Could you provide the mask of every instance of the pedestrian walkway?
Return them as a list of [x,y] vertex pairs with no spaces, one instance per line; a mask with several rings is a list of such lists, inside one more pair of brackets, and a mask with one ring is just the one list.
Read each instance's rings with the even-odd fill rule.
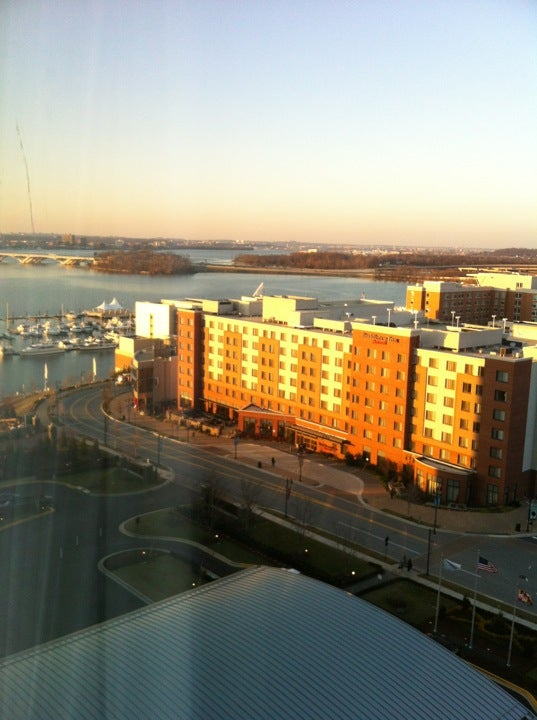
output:
[[320,488],[327,492],[343,496],[367,506],[374,512],[386,512],[419,524],[456,532],[498,535],[515,535],[526,532],[528,517],[528,504],[503,512],[453,510],[412,503],[403,498],[391,497],[376,474],[361,469],[351,468],[340,461],[314,454],[306,454],[301,457],[287,444],[280,442],[254,442],[233,437],[234,429],[228,428],[218,437],[183,427],[178,427],[177,423],[141,414],[131,408],[127,417],[125,410],[127,397],[124,393],[112,399],[110,406],[110,415],[117,421],[129,420],[132,424],[219,455],[253,467],[259,467],[286,480]]

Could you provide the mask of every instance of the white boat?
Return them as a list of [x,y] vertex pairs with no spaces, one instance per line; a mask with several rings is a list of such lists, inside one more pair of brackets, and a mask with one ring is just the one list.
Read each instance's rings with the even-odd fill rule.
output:
[[103,339],[97,338],[89,338],[81,342],[76,345],[76,349],[83,351],[94,351],[112,349],[116,349],[117,343],[110,340]]
[[48,342],[44,342],[42,343],[35,343],[23,348],[20,352],[20,356],[22,357],[50,355],[59,354],[65,352],[64,348],[59,346],[58,343]]

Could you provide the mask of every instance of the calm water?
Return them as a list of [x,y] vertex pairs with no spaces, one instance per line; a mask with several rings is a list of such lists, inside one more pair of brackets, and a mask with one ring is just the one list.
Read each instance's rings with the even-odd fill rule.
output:
[[[359,298],[364,293],[367,298],[390,301],[404,305],[407,284],[346,278],[232,273],[206,273],[168,278],[139,276],[121,276],[97,274],[88,269],[64,268],[54,265],[28,266],[0,262],[0,330],[5,329],[4,320],[7,311],[10,318],[44,314],[59,314],[63,311],[80,311],[96,307],[103,301],[110,302],[114,296],[125,308],[133,310],[136,300],[158,301],[164,298],[175,299],[190,297],[225,298],[252,294],[261,282],[265,283],[265,294],[290,294],[314,296],[323,299],[340,299]],[[107,378],[113,367],[113,351],[87,352],[74,352],[43,358],[0,357],[0,397],[17,392],[27,392],[44,388],[46,372],[48,387],[90,380],[95,369],[98,378]],[[189,255],[195,263],[203,260],[229,262],[236,253],[231,251],[222,251],[209,257],[206,251],[189,251]]]

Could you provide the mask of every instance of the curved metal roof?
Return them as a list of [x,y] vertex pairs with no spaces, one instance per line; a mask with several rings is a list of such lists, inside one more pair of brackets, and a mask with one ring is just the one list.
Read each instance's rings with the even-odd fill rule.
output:
[[20,720],[145,718],[203,720],[345,719],[411,718],[415,720],[520,720],[535,717],[502,689],[441,646],[381,610],[334,587],[285,570],[262,567],[247,570],[116,619],[5,659],[0,665],[0,715]]

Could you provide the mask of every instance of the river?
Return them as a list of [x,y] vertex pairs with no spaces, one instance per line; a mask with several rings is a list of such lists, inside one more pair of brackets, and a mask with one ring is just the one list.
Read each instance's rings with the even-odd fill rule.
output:
[[[164,277],[132,275],[112,275],[97,273],[87,268],[66,268],[55,264],[23,265],[13,262],[2,262],[0,268],[0,331],[5,330],[5,313],[11,318],[45,314],[58,315],[63,311],[81,311],[95,308],[103,301],[110,302],[114,297],[127,309],[134,310],[135,300],[158,301],[162,299],[202,298],[235,298],[253,293],[263,281],[265,294],[280,294],[314,296],[320,299],[354,299],[364,296],[371,299],[392,301],[397,305],[405,305],[406,284],[362,279],[319,276],[209,272],[185,276]],[[94,352],[75,351],[48,357],[0,357],[0,399],[16,392],[25,393],[43,389],[46,384],[48,388],[88,381],[96,375],[98,380],[108,377],[114,366],[113,350]],[[184,253],[195,263],[229,264],[237,252],[227,250],[190,250]],[[15,343],[19,346],[21,341],[16,337]]]

